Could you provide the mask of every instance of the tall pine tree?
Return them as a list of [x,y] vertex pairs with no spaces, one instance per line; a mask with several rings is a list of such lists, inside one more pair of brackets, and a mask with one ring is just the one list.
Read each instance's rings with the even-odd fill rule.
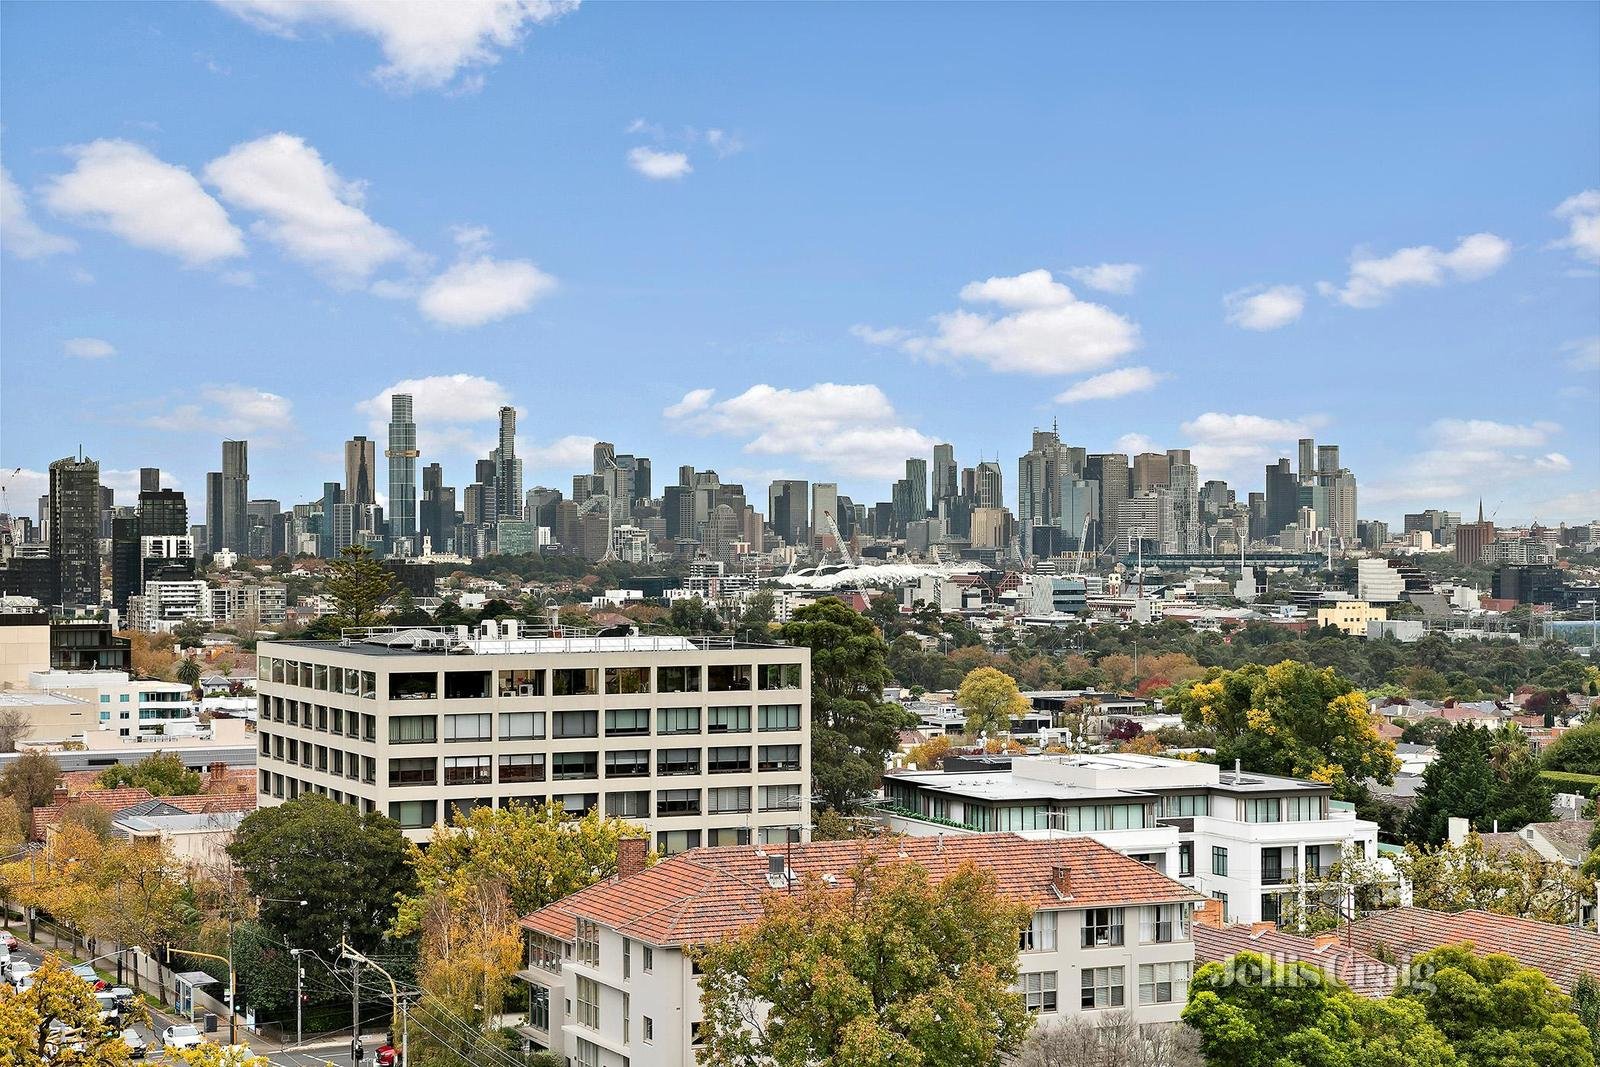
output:
[[1424,770],[1423,787],[1407,823],[1408,837],[1420,843],[1437,844],[1446,840],[1450,817],[1468,818],[1472,828],[1484,833],[1497,827],[1504,833],[1551,817],[1551,794],[1540,776],[1538,763],[1520,732],[1514,725],[1495,731],[1459,724],[1439,740],[1436,759]]

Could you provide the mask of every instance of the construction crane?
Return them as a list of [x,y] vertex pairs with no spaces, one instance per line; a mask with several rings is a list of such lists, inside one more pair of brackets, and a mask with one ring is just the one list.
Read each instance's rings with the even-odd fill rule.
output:
[[834,539],[838,547],[843,562],[849,566],[855,566],[856,564],[850,553],[848,546],[842,535],[832,512],[824,510],[823,514],[828,532]]
[[1082,525],[1077,551],[1074,556],[1074,564],[1072,574],[1075,576],[1080,575],[1086,553],[1086,540],[1090,521],[1089,516],[1085,514]]

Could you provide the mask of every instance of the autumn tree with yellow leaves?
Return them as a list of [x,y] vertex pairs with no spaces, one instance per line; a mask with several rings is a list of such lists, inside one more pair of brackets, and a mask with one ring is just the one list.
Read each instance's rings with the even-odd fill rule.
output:
[[1022,696],[1014,679],[994,667],[979,667],[969,672],[963,680],[956,695],[956,704],[966,714],[967,733],[975,735],[982,733],[998,734],[1009,733],[1012,719],[1027,713],[1032,708],[1027,699]]
[[1180,713],[1189,728],[1205,727],[1215,732],[1218,762],[1226,766],[1238,759],[1246,770],[1302,778],[1334,784],[1336,795],[1347,795],[1365,778],[1390,783],[1398,766],[1393,743],[1382,738],[1362,692],[1332,668],[1320,668],[1298,661],[1286,660],[1272,666],[1248,665],[1235,670],[1210,669],[1203,678],[1181,685],[1166,698],[1166,709]]

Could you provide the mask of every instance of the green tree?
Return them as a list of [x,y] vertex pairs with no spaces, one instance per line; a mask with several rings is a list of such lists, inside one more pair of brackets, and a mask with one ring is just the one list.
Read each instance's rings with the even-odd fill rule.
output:
[[[27,992],[17,992],[10,983],[0,983],[0,1065],[7,1067],[39,1067],[44,1064],[64,1064],[73,1067],[126,1067],[130,1061],[130,1051],[117,1030],[108,1030],[98,1021],[99,1005],[90,986],[73,974],[61,958],[53,954],[44,957]],[[70,1033],[83,1050],[74,1049],[62,1037]],[[143,1022],[148,1020],[142,1009],[136,1013]]]
[[33,808],[49,804],[61,775],[60,765],[48,754],[35,750],[29,750],[10,762],[0,774],[0,794],[10,797],[24,817]]
[[1586,774],[1600,774],[1600,721],[1571,729],[1560,735],[1543,753],[1543,765],[1545,769]]
[[1590,1034],[1591,1049],[1600,1059],[1600,980],[1589,974],[1583,974],[1577,979],[1572,996],[1574,1011]]
[[179,682],[189,687],[192,692],[199,689],[200,681],[203,671],[199,660],[193,657],[185,656],[179,659],[174,669],[174,675]]
[[1287,659],[1269,667],[1252,664],[1235,670],[1209,669],[1203,679],[1183,684],[1167,700],[1167,709],[1179,711],[1189,728],[1205,727],[1215,731],[1218,761],[1225,765],[1239,759],[1246,769],[1332,783],[1341,798],[1353,792],[1357,783],[1369,778],[1390,783],[1398,766],[1393,744],[1380,736],[1362,693],[1337,671]]
[[[920,865],[865,861],[847,873],[845,886],[835,888],[814,880],[794,892],[766,895],[761,918],[741,933],[700,950],[703,1063],[715,1067],[807,1067],[814,1064],[866,1067],[955,1067],[1003,1062],[1019,1049],[1031,1020],[1013,986],[1017,978],[1018,931],[1031,920],[1031,907],[1001,898],[992,875],[966,864],[938,882]],[[763,1024],[752,1028],[759,1004],[768,1006]]]
[[[560,805],[552,802],[534,807],[514,802],[503,808],[479,806],[466,813],[457,813],[450,825],[437,827],[427,848],[411,851],[419,887],[454,886],[464,894],[469,886],[502,884],[517,915],[526,915],[617,872],[619,842],[626,837],[645,837],[642,827],[592,811],[577,819],[568,818]],[[395,923],[395,933],[404,937],[420,929],[427,899],[420,890],[401,897]]]
[[1436,745],[1441,738],[1452,729],[1452,725],[1448,720],[1438,716],[1427,716],[1422,719],[1406,725],[1402,730],[1400,741],[1405,744]]
[[98,781],[102,788],[139,787],[147,789],[154,797],[198,795],[202,787],[202,777],[199,772],[188,769],[177,755],[158,751],[133,764],[114,764],[99,775]]
[[1008,675],[992,667],[979,667],[967,674],[961,683],[956,695],[956,703],[966,714],[967,733],[972,736],[981,733],[997,735],[1010,733],[1012,719],[1026,714],[1030,710],[1031,704],[1020,692],[1016,682]]
[[820,804],[848,814],[876,789],[889,755],[898,748],[899,731],[915,724],[916,719],[897,705],[883,701],[882,690],[891,678],[886,664],[887,646],[872,622],[835,597],[828,597],[798,608],[780,631],[782,641],[811,649],[812,695],[812,766],[814,791]]
[[344,547],[339,558],[330,563],[325,587],[328,595],[334,600],[337,618],[342,626],[358,627],[378,625],[381,621],[380,608],[393,592],[395,584],[393,575],[372,558],[371,550],[364,546],[353,545]]
[[772,629],[775,615],[774,597],[770,590],[759,590],[752,594],[740,607],[736,621],[735,635],[738,640],[756,643],[767,643],[773,639]]
[[258,810],[245,817],[227,851],[255,895],[262,897],[261,922],[273,933],[287,937],[290,944],[305,946],[335,946],[346,930],[352,944],[362,951],[375,950],[393,923],[397,897],[416,891],[410,846],[394,822],[378,813],[365,813],[317,794],[307,794],[287,803]]
[[1512,725],[1494,732],[1462,723],[1444,735],[1437,744],[1437,756],[1424,771],[1422,788],[1406,824],[1410,839],[1435,845],[1446,839],[1450,817],[1467,818],[1475,828],[1487,829],[1497,822],[1501,831],[1513,831],[1531,822],[1548,820],[1551,815],[1551,792],[1539,775],[1539,766],[1520,731]]
[[1408,978],[1392,999],[1422,1005],[1429,1023],[1443,1034],[1464,1067],[1595,1067],[1590,1034],[1566,997],[1544,974],[1504,954],[1477,955],[1470,944],[1441,947],[1414,957],[1406,973]]
[[1590,884],[1562,861],[1547,860],[1525,848],[1489,849],[1477,833],[1470,833],[1462,845],[1425,846],[1413,843],[1390,858],[1397,871],[1410,887],[1415,906],[1446,912],[1480,909],[1561,925],[1573,922],[1577,909],[1590,893]]
[[1262,954],[1244,952],[1222,962],[1207,963],[1196,972],[1182,1019],[1200,1034],[1200,1046],[1209,1064],[1231,1067],[1448,1067],[1459,1062],[1440,1030],[1429,1024],[1423,1006],[1390,998],[1362,998],[1312,965],[1297,961],[1281,964]]

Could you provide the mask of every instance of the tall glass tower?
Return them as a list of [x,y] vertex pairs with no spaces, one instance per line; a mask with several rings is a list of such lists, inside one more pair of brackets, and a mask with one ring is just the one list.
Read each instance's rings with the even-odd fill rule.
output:
[[389,526],[391,538],[397,542],[404,537],[411,540],[411,553],[415,554],[419,547],[417,540],[417,507],[416,460],[419,455],[413,411],[413,396],[406,394],[393,394],[391,398],[391,418],[388,428],[388,447],[385,453],[388,460]]

